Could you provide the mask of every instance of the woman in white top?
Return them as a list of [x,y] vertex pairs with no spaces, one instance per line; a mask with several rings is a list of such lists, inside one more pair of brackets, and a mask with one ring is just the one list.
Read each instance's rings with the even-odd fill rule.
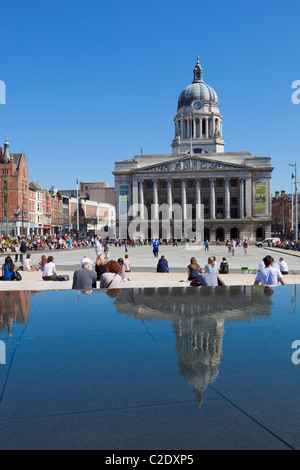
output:
[[36,269],[32,267],[31,260],[31,255],[29,254],[27,254],[26,257],[23,262],[23,271],[36,271]]
[[53,256],[49,256],[47,259],[47,261],[44,265],[42,278],[46,281],[51,280],[55,280],[56,276],[56,268],[54,263],[53,262],[54,259]]

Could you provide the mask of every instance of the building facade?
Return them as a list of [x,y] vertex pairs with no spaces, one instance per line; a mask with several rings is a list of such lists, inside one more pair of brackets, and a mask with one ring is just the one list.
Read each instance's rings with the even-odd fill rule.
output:
[[281,194],[279,191],[275,191],[275,195],[272,199],[272,234],[275,236],[286,239],[294,239],[295,233],[295,223],[296,219],[295,215],[297,209],[298,217],[298,234],[300,227],[300,216],[299,199],[298,195],[298,203],[296,208],[296,200],[295,195],[288,194],[283,190],[281,190]]
[[0,186],[1,190],[0,195],[0,234],[5,234],[13,236],[24,234],[25,235],[30,234],[34,226],[30,221],[29,214],[29,193],[28,168],[26,160],[25,153],[10,153],[7,137],[4,144],[4,149],[0,147]]
[[[203,81],[202,68],[198,58],[194,71],[194,80],[179,96],[176,116],[174,120],[175,134],[171,145],[173,153],[160,155],[137,155],[133,159],[116,162],[114,172],[115,184],[117,228],[119,227],[126,206],[139,205],[140,210],[131,212],[127,216],[128,225],[137,214],[141,221],[148,220],[148,230],[142,234],[147,238],[154,237],[151,228],[153,221],[159,221],[163,218],[161,206],[167,204],[170,209],[170,229],[167,238],[172,238],[175,232],[171,222],[175,212],[171,210],[174,205],[181,206],[182,225],[190,217],[192,224],[201,218],[204,225],[204,239],[221,242],[233,238],[246,238],[254,241],[271,236],[271,177],[273,168],[269,157],[255,156],[248,152],[224,152],[223,118],[220,112],[219,100],[215,91]],[[165,238],[160,225],[156,236]]]

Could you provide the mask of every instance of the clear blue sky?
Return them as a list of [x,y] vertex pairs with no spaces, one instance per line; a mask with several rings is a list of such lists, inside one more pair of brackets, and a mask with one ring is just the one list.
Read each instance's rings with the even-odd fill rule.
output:
[[217,91],[224,120],[223,129],[226,151],[245,151],[271,157],[274,168],[272,190],[290,190],[291,169],[288,164],[299,160],[300,105],[291,104],[292,82],[299,79],[300,1],[256,0],[249,1],[231,0],[200,1],[151,0],[105,2],[101,0],[69,1],[18,1],[1,4],[1,60],[0,79],[6,83],[6,105],[0,105],[0,141],[2,146],[7,132],[12,152],[25,151],[29,167],[30,180],[37,179],[44,188],[76,188],[76,177],[83,181],[107,181],[112,187],[114,182],[112,173],[115,161],[131,158],[143,148],[143,154],[171,153],[170,145],[174,135],[174,119],[179,94],[193,80],[193,70],[198,54],[204,71],[204,80]]

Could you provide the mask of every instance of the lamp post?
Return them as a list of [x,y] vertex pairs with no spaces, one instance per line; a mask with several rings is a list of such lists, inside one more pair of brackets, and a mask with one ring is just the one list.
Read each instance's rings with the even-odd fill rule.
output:
[[294,231],[294,198],[293,181],[294,175],[292,172],[291,179],[291,237]]
[[297,184],[297,165],[296,163],[294,164],[288,164],[291,166],[295,168],[294,176],[295,178],[295,242],[298,243],[298,203]]

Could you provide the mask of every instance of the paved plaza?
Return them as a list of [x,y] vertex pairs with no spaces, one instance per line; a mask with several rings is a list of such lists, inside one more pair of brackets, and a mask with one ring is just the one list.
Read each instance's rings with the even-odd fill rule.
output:
[[[221,277],[227,285],[253,285],[256,274],[241,274],[241,268],[245,267],[257,270],[261,259],[268,254],[272,255],[277,263],[282,255],[289,266],[289,275],[284,277],[287,284],[300,284],[300,253],[276,249],[249,247],[247,258],[241,247],[237,248],[234,257],[225,246],[210,246],[209,251],[205,251],[204,247],[198,246],[191,246],[187,244],[176,247],[161,245],[158,258],[154,257],[151,245],[131,247],[128,250],[129,258],[131,262],[132,272],[128,273],[128,281],[121,284],[123,288],[154,287],[181,287],[188,284],[186,272],[191,256],[195,256],[202,269],[207,262],[208,256],[216,256],[219,265],[224,255],[230,264],[230,273]],[[79,268],[81,259],[86,255],[95,263],[96,257],[94,248],[86,248],[55,250],[51,250],[47,252],[33,252],[31,257],[33,266],[37,266],[42,254],[53,255],[58,274],[69,274],[70,280],[66,282],[58,282],[52,281],[44,282],[40,271],[34,272],[22,272],[22,282],[7,283],[3,282],[0,286],[1,290],[51,290],[70,289],[72,285],[73,271]],[[170,274],[156,273],[156,266],[160,255],[164,255],[169,262]],[[117,259],[125,256],[125,248],[110,246],[110,259]]]

